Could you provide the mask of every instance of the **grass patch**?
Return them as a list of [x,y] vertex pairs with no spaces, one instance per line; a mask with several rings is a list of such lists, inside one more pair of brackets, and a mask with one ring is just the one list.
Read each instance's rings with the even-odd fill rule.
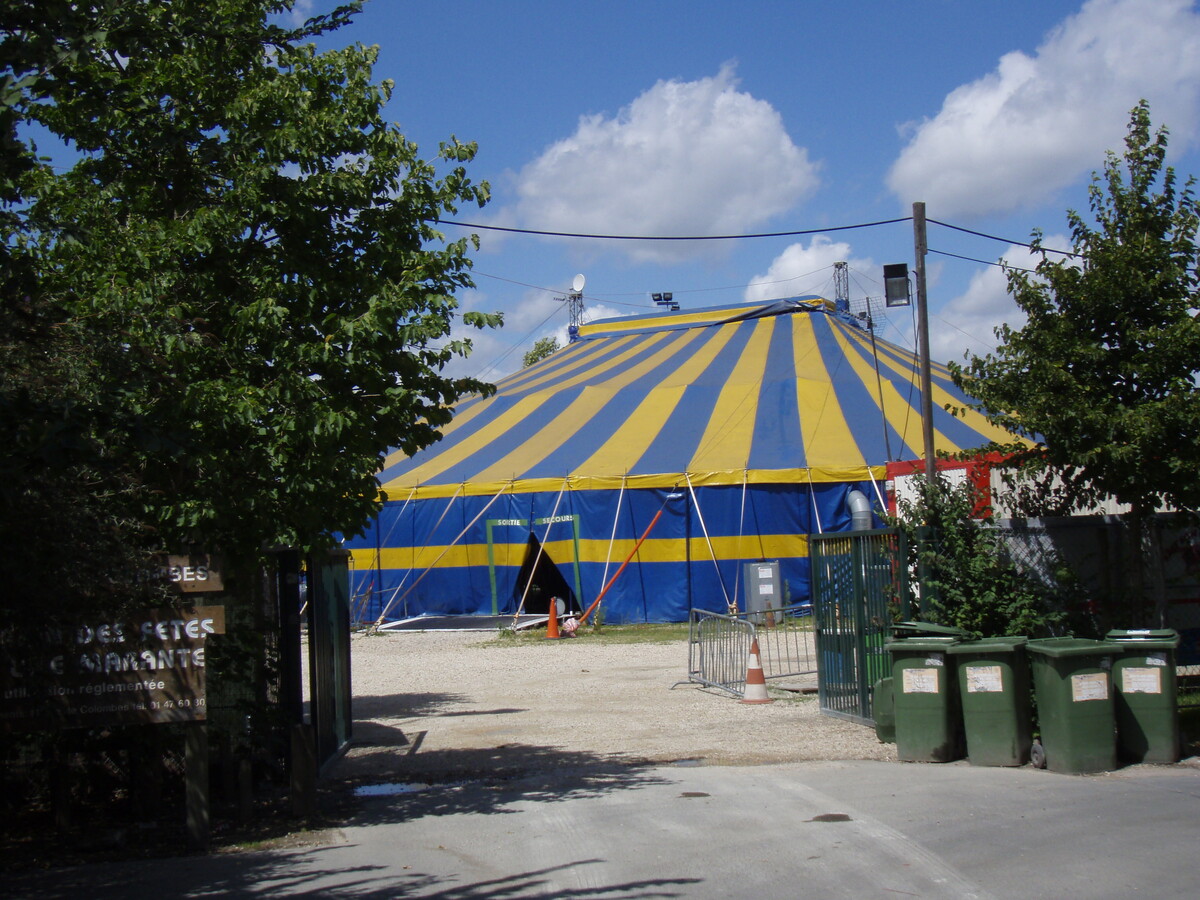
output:
[[[601,644],[654,644],[686,642],[689,635],[688,623],[668,623],[664,624],[605,625],[596,630],[589,624],[577,631],[574,637],[563,637],[559,639]],[[519,646],[537,643],[545,643],[545,626],[521,631],[504,630],[494,639],[484,642],[478,646]]]

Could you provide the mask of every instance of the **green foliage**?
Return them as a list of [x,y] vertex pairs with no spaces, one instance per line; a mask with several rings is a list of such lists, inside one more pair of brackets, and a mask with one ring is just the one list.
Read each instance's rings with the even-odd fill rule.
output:
[[900,500],[894,524],[904,532],[909,550],[908,567],[917,574],[912,586],[919,592],[923,620],[961,628],[977,637],[1016,635],[1039,637],[1061,632],[1066,620],[1058,591],[1047,587],[1020,571],[1011,559],[1001,536],[984,521],[973,519],[980,499],[970,481],[952,486],[940,473],[931,483],[921,477],[916,501]]
[[538,339],[533,345],[531,349],[523,356],[523,367],[529,367],[551,355],[559,349],[559,344],[556,336],[551,336]]
[[1192,178],[1181,187],[1172,168],[1163,166],[1168,144],[1165,128],[1151,135],[1149,106],[1143,101],[1132,111],[1123,157],[1109,152],[1102,176],[1094,175],[1089,194],[1093,224],[1074,211],[1067,213],[1076,256],[1062,260],[1043,248],[1040,233],[1034,233],[1033,247],[1042,257],[1034,273],[1009,270],[1009,291],[1029,319],[1023,328],[999,327],[997,351],[952,368],[957,384],[980,401],[978,406],[994,423],[1035,438],[1032,449],[1018,451],[1016,463],[1032,475],[1049,510],[1060,513],[1108,495],[1132,506],[1136,516],[1163,503],[1186,509],[1200,508],[1200,323],[1197,319],[1197,233],[1200,217]]
[[[430,162],[383,115],[394,85],[370,81],[377,50],[358,45],[319,53],[309,41],[349,21],[357,2],[295,30],[279,25],[292,0],[177,0],[167,2],[12,0],[0,36],[0,186],[5,326],[26,316],[35,325],[5,335],[0,423],[21,428],[0,462],[4,518],[20,509],[20,496],[57,467],[75,487],[61,505],[90,504],[126,538],[164,548],[196,544],[254,552],[271,544],[320,545],[333,532],[360,529],[381,502],[375,474],[389,446],[411,453],[436,440],[456,399],[491,386],[441,374],[449,361],[470,351],[470,341],[451,339],[457,292],[471,286],[469,251],[476,239],[446,240],[434,225],[463,204],[484,205],[489,189],[466,174],[476,146],[449,139]],[[80,155],[64,172],[36,158],[33,126]],[[468,312],[461,320],[474,327],[495,326],[500,317]]]

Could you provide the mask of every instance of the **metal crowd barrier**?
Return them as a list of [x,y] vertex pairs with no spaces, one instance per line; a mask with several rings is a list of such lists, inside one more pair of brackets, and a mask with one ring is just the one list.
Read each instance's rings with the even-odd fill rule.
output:
[[811,606],[801,605],[728,615],[693,609],[689,617],[689,648],[688,681],[726,692],[740,698],[744,693],[749,651],[753,641],[757,639],[765,679],[778,680],[816,674],[816,663],[812,639]]

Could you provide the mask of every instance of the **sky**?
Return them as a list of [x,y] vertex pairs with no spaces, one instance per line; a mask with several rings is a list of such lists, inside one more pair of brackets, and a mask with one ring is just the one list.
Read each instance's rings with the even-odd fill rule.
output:
[[[1023,323],[997,262],[1031,266],[1025,244],[1038,229],[1047,247],[1070,250],[1066,210],[1088,211],[1087,187],[1110,151],[1121,152],[1131,109],[1146,98],[1155,124],[1170,129],[1170,162],[1182,177],[1200,172],[1200,10],[1189,0],[889,0],[708,2],[704,0],[460,0],[440,3],[371,0],[352,25],[331,35],[325,43],[379,45],[375,79],[396,82],[386,113],[429,159],[451,135],[480,147],[469,173],[491,184],[492,200],[484,209],[464,208],[444,230],[448,240],[479,233],[482,247],[473,253],[475,289],[459,295],[462,309],[504,312],[504,329],[472,335],[475,351],[450,371],[493,381],[521,367],[522,356],[540,336],[565,337],[569,311],[562,300],[577,274],[584,275],[585,319],[655,312],[650,293],[670,291],[683,309],[833,292],[834,262],[846,261],[855,309],[870,303],[880,337],[912,348],[914,309],[882,309],[884,263],[914,263],[913,202],[923,202],[930,220],[927,264],[932,356],[944,362],[994,350],[996,325]],[[551,237],[485,229],[479,226],[592,235],[726,238],[700,241],[654,241]],[[327,13],[335,0],[299,0],[296,14]]]

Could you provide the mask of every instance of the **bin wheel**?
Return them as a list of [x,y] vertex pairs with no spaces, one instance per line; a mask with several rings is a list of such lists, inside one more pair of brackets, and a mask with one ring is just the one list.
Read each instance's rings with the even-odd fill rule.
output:
[[1042,769],[1046,769],[1046,757],[1043,745],[1038,741],[1034,741],[1031,747],[1030,756],[1030,762],[1035,768]]

